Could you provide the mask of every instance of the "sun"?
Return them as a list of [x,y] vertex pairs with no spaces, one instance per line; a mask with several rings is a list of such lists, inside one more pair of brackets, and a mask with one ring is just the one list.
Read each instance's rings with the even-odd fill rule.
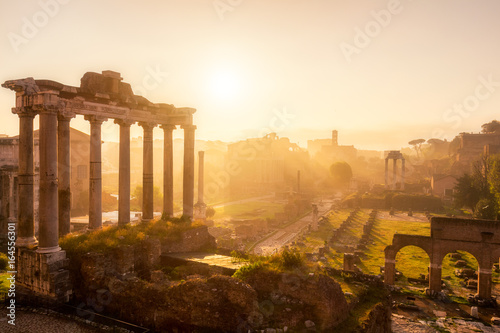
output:
[[210,92],[214,99],[221,101],[233,101],[239,97],[241,93],[241,83],[240,79],[237,74],[233,71],[227,70],[223,70],[213,73],[209,82]]

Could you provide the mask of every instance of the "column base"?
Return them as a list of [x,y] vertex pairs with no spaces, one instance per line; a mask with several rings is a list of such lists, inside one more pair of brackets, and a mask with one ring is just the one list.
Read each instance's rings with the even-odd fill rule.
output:
[[66,252],[62,250],[49,253],[42,253],[37,250],[32,250],[24,248],[16,248],[17,256],[16,265],[17,269],[16,282],[25,291],[33,296],[40,297],[55,303],[63,303],[68,301],[72,291],[69,273],[67,269],[70,260],[66,258]]
[[53,253],[61,251],[61,248],[58,246],[54,246],[52,247],[39,247],[36,251],[37,253],[44,254]]
[[19,247],[23,247],[27,248],[32,249],[38,246],[38,240],[33,236],[31,237],[18,237],[16,240],[16,246]]

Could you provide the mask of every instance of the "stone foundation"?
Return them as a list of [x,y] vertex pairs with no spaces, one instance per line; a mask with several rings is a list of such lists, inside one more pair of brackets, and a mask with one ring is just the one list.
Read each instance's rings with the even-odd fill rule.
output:
[[36,295],[54,302],[67,302],[72,292],[68,268],[69,261],[66,257],[66,252],[61,250],[53,253],[38,253],[34,250],[23,248],[17,248],[17,267],[16,284],[20,286],[22,290],[28,290]]

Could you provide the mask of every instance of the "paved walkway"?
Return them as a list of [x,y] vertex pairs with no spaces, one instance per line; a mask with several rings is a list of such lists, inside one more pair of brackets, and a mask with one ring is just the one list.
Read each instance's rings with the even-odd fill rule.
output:
[[7,309],[3,308],[0,311],[0,332],[5,333],[85,333],[90,333],[101,332],[99,329],[73,321],[69,319],[49,314],[45,311],[39,309],[37,313],[31,311],[16,309],[16,315],[15,326],[8,324]]
[[[294,240],[308,225],[312,223],[312,211],[311,213],[302,218],[295,222],[279,230],[271,236],[258,243],[254,246],[253,253],[260,255],[269,255]],[[322,203],[318,204],[318,217],[330,210],[332,202],[328,201],[322,201]]]

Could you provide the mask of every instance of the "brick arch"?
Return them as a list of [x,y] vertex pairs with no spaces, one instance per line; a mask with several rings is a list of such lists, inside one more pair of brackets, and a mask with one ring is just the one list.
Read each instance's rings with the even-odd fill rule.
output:
[[385,247],[385,264],[384,279],[387,284],[394,284],[395,268],[395,259],[398,252],[403,248],[407,246],[415,246],[420,248],[426,252],[432,262],[433,255],[432,248],[432,238],[425,236],[412,235],[398,234],[394,234],[392,245]]
[[430,237],[424,236],[411,235],[399,234],[394,234],[392,245],[386,247],[385,251],[386,255],[386,259],[391,259],[395,260],[397,253],[403,248],[407,246],[415,246],[420,248],[425,251],[430,258],[432,258],[432,243]]

